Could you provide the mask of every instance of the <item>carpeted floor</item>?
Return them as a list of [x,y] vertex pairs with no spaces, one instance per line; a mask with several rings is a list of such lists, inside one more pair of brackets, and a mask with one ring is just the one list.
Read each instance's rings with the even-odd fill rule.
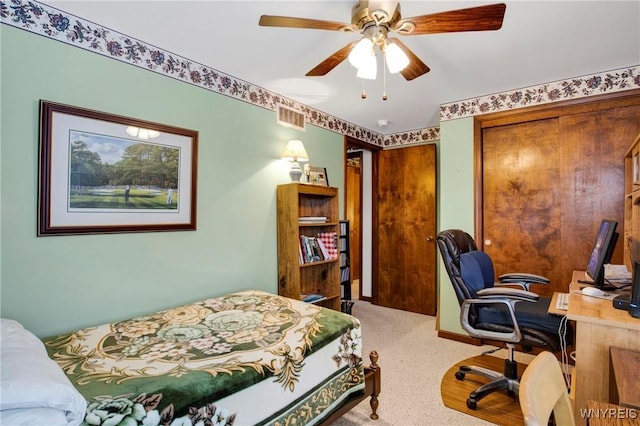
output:
[[[492,425],[490,423],[444,406],[440,392],[441,381],[447,370],[459,361],[478,355],[489,347],[479,347],[437,337],[434,317],[377,306],[366,302],[357,301],[353,308],[353,314],[362,322],[363,354],[367,354],[373,349],[379,353],[379,363],[382,374],[382,382],[378,413],[380,418],[374,421],[368,417],[371,412],[368,398],[336,422],[335,426],[375,425],[379,426],[396,425],[406,426],[439,425]],[[507,350],[500,350],[492,355],[504,358]]]

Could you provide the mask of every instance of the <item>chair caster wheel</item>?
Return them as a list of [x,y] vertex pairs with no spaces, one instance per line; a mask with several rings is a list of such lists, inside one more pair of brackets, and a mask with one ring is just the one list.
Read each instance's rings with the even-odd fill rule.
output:
[[476,410],[477,408],[477,402],[473,400],[469,399],[467,399],[466,404],[468,408],[472,410]]
[[465,377],[465,373],[459,371],[455,373],[455,378],[458,380],[463,380]]

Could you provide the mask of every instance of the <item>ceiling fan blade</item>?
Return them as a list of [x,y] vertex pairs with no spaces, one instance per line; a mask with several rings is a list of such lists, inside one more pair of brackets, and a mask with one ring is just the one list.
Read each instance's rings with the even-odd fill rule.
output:
[[306,76],[324,76],[347,58],[351,50],[358,41],[352,41],[345,46],[334,53],[308,72],[307,71]]
[[406,80],[410,81],[430,71],[430,68],[423,62],[402,42],[396,38],[389,38],[388,41],[396,44],[408,57],[410,61],[408,65],[400,72]]
[[[504,3],[496,4],[469,8],[449,11],[407,18],[401,20],[395,25],[393,29],[404,35],[416,35],[455,32],[496,30],[501,29],[506,8]],[[410,22],[416,25],[414,29],[403,30],[403,28],[411,28]]]
[[259,21],[259,26],[282,27],[302,28],[339,31],[353,31],[357,29],[351,24],[339,22],[301,18],[280,16],[262,15]]

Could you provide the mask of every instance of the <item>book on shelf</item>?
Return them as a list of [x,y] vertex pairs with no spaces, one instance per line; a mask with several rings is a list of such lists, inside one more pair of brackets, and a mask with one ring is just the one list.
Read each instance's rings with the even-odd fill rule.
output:
[[326,297],[319,294],[311,293],[301,293],[301,299],[303,302],[310,303],[316,303],[320,301],[328,299]]
[[331,258],[327,249],[322,240],[323,239],[317,238],[316,240],[319,247],[322,253],[324,259],[331,259]]
[[313,236],[300,235],[300,256],[301,264],[320,261],[327,259],[324,254],[321,248],[317,237]]
[[299,254],[299,258],[300,264],[302,264],[338,258],[337,241],[337,236],[335,232],[321,233],[315,236],[300,235]]
[[322,242],[326,249],[330,259],[337,258],[338,256],[338,237],[336,232],[320,232],[317,236]]
[[299,223],[321,223],[328,222],[328,218],[325,216],[302,216],[298,218]]
[[349,281],[350,269],[348,266],[343,268],[341,272],[341,282],[344,282]]
[[301,244],[298,244],[299,263],[300,264],[304,264],[305,262],[304,254],[303,253]]

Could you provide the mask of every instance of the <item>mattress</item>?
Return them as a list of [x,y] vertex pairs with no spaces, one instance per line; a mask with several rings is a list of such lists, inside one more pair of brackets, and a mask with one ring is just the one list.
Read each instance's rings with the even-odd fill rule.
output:
[[205,300],[126,320],[83,329],[43,339],[49,357],[55,361],[87,401],[85,423],[94,425],[111,424],[178,425],[197,424],[255,425],[314,424],[319,423],[348,400],[364,393],[364,375],[360,324],[355,317],[315,305],[259,291],[250,290]]

